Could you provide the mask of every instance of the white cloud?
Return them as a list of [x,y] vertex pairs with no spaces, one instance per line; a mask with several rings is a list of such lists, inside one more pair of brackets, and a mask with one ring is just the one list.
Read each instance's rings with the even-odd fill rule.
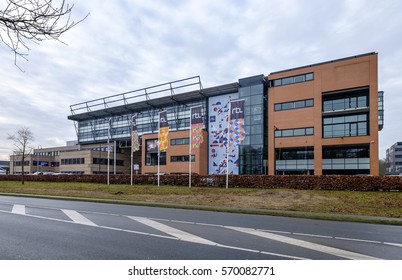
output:
[[399,14],[402,7],[401,1],[375,1],[363,0],[353,1],[261,0],[241,1],[177,1],[88,0],[75,3],[73,18],[78,20],[90,12],[90,16],[61,38],[67,45],[54,42],[43,42],[39,45],[32,45],[28,62],[20,61],[21,67],[27,71],[23,73],[13,65],[13,55],[5,46],[0,44],[1,77],[0,100],[0,159],[6,159],[12,148],[6,136],[24,125],[31,128],[36,138],[34,145],[45,147],[59,145],[76,137],[73,123],[67,119],[70,104],[77,103],[200,74],[204,87],[233,82],[246,76],[261,74],[372,51],[379,51],[379,89],[385,90],[385,127],[381,133],[380,156],[385,157],[385,149],[397,141],[402,141],[402,133],[399,128],[401,97],[400,66],[402,62],[402,51],[400,51],[402,18]]

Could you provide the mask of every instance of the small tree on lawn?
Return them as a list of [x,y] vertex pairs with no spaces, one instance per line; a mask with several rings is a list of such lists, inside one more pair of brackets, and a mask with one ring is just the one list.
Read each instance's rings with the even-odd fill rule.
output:
[[34,137],[32,132],[31,131],[28,127],[21,127],[16,133],[12,135],[8,135],[7,139],[13,141],[13,144],[15,148],[13,151],[14,155],[18,156],[21,160],[22,174],[21,181],[23,185],[24,183],[24,164],[25,160],[30,153],[31,155],[33,148],[29,146],[31,142],[34,141]]

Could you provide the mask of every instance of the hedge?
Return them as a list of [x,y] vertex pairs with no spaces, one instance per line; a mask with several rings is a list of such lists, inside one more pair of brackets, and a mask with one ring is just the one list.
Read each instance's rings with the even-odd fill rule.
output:
[[[402,191],[402,176],[386,176],[382,177],[372,176],[359,176],[331,175],[325,176],[291,175],[269,176],[263,175],[229,175],[229,188],[237,187],[270,189],[279,188],[294,189],[317,190],[337,190],[360,191]],[[25,181],[60,182],[107,183],[107,175],[24,175]],[[218,187],[226,187],[226,175],[216,175],[202,176],[194,175],[192,178],[192,186],[197,187],[203,187],[207,186]],[[162,175],[160,178],[160,185],[167,185],[188,186],[189,182],[188,175]],[[133,184],[137,185],[146,184],[157,184],[157,175],[133,175]],[[130,184],[130,175],[110,175],[110,184]],[[1,175],[0,181],[17,181],[21,180],[21,175]]]

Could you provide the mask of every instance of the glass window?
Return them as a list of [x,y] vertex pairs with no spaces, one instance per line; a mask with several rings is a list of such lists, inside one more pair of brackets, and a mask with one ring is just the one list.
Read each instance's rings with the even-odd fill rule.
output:
[[254,95],[256,96],[251,96],[250,100],[250,104],[253,105],[262,104],[262,96],[260,95]]
[[367,115],[365,114],[361,114],[363,115],[358,115],[358,121],[366,121],[367,119]]
[[277,79],[273,81],[273,85],[274,87],[277,86],[281,86],[282,84],[282,80],[281,79]]
[[254,125],[252,126],[251,127],[251,132],[253,135],[256,134],[261,134],[263,133],[263,129],[262,125]]
[[301,108],[305,107],[305,101],[298,101],[294,102],[294,108]]
[[365,96],[359,96],[358,99],[358,107],[368,107],[367,104],[367,97]]
[[248,87],[243,87],[245,88],[240,88],[239,91],[239,96],[242,97],[246,97],[250,96],[250,88]]
[[306,107],[313,107],[314,105],[314,99],[309,99],[305,101]]
[[251,111],[250,106],[244,106],[244,114],[246,115],[250,115]]
[[262,116],[263,115],[255,115],[251,116],[252,118],[252,124],[255,125],[259,125],[263,123]]
[[262,96],[263,92],[263,85],[261,84],[257,84],[259,85],[254,85],[250,87],[250,94],[253,95],[258,95]]
[[251,135],[251,145],[262,145],[263,143],[263,136],[261,135]]
[[359,136],[363,136],[368,135],[367,130],[367,123],[365,122],[360,123],[356,124],[358,125],[358,134]]
[[293,84],[294,82],[294,77],[286,77],[288,78],[283,78],[282,81],[282,85],[284,85]]
[[341,110],[345,109],[344,99],[336,99],[338,100],[333,100],[332,103],[332,110]]
[[298,75],[300,76],[295,76],[294,79],[295,84],[296,83],[300,82],[304,82],[305,80],[305,75]]
[[282,103],[282,110],[286,110],[293,109],[293,102],[290,102],[286,103]]
[[289,137],[293,136],[293,130],[289,129],[287,130],[282,130],[282,137]]
[[306,81],[309,81],[314,79],[314,73],[310,73],[306,74]]
[[252,106],[252,115],[262,115],[262,105],[254,105],[256,106]]
[[323,111],[325,112],[332,111],[333,109],[332,101],[324,101],[323,106]]
[[314,135],[314,128],[306,128],[306,135]]
[[303,128],[301,129],[294,129],[294,136],[301,136],[306,134],[306,130]]
[[349,108],[357,108],[357,97],[351,97],[349,100]]
[[336,117],[331,117],[323,118],[323,137],[326,138],[336,137],[355,136],[361,136],[368,135],[368,131],[367,129],[368,125],[367,118],[367,114],[362,114],[358,115],[351,115]]
[[344,122],[356,122],[357,120],[357,115],[353,115],[351,116],[347,116],[345,117]]
[[283,110],[282,109],[282,104],[275,104],[275,111]]

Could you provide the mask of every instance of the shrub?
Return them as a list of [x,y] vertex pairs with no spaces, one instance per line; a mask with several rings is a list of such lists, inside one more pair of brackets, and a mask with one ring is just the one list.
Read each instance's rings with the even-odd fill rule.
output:
[[[314,190],[337,190],[360,191],[402,191],[402,176],[386,176],[382,177],[372,176],[342,176],[338,175],[322,176],[296,175],[281,175],[277,176],[255,175],[229,175],[229,187],[234,188],[238,187],[247,188],[258,188],[269,189],[278,188]],[[26,175],[24,180],[39,182],[77,182],[106,184],[107,180],[107,175],[63,175]],[[206,176],[192,175],[192,186],[197,187],[226,187],[226,175],[210,175]],[[189,175],[163,175],[159,177],[161,185],[189,186]],[[133,185],[151,184],[157,185],[157,175],[133,175]],[[122,175],[110,175],[110,184],[130,184],[130,175]],[[0,181],[18,181],[22,178],[18,175],[1,175]]]

